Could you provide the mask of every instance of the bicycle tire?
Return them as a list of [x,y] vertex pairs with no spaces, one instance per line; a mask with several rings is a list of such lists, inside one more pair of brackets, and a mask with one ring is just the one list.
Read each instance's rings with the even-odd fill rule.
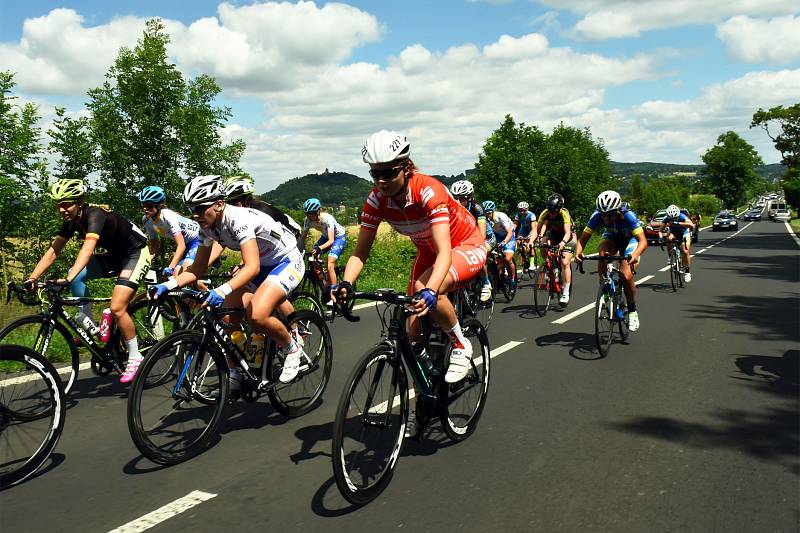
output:
[[324,317],[327,321],[329,318],[323,314],[323,307],[321,302],[314,293],[303,291],[296,292],[293,292],[289,298],[289,300],[296,310],[310,310]]
[[534,309],[539,317],[544,317],[547,313],[550,306],[552,295],[550,288],[551,282],[545,265],[540,265],[536,270],[534,280],[533,289]]
[[[185,317],[177,316],[173,313],[168,313],[164,314],[159,310],[155,317],[155,322],[151,319],[149,301],[147,300],[141,300],[128,306],[127,312],[133,321],[138,341],[140,352],[144,354],[159,342],[173,333],[182,329],[189,321],[188,315]],[[155,309],[160,310],[163,304],[158,304],[160,305]],[[172,320],[170,316],[176,317]]]
[[680,288],[684,288],[685,284],[685,278],[684,280],[685,273],[685,269],[683,264],[682,255],[678,252],[677,264],[678,280]]
[[613,340],[613,316],[614,311],[613,298],[608,295],[606,289],[606,284],[601,284],[597,296],[595,306],[595,340],[601,357],[607,357]]
[[450,384],[443,382],[440,399],[445,407],[440,417],[443,429],[450,439],[457,442],[467,439],[475,430],[485,406],[490,377],[490,351],[488,337],[484,328],[477,320],[472,318],[464,321],[461,325],[465,337],[472,345],[473,354],[471,362],[472,368],[464,379],[456,383]]
[[[380,495],[390,482],[401,451],[408,414],[408,384],[404,366],[392,346],[383,343],[376,346],[365,353],[351,371],[338,404],[333,426],[332,453],[334,477],[339,491],[348,502],[355,505],[365,505]],[[366,396],[363,402],[353,398],[361,393]],[[360,451],[350,450],[362,443],[364,449]],[[369,395],[373,396],[371,403],[367,406]],[[374,472],[364,471],[372,466]],[[364,464],[359,463],[364,457]]]
[[621,287],[617,287],[617,293],[615,299],[615,307],[620,306],[623,310],[623,315],[622,319],[616,318],[616,308],[615,311],[615,319],[618,325],[618,330],[622,341],[627,342],[630,333],[629,324],[629,314],[628,312],[623,289]]
[[[68,360],[69,372],[61,381],[66,396],[70,393],[77,379],[80,361],[79,353],[72,334],[66,326],[60,322],[55,321],[53,334],[47,339],[46,344],[42,344],[41,333],[43,328],[47,326],[48,319],[43,313],[21,317],[11,322],[0,330],[0,343],[24,346],[44,356],[50,364],[54,364],[50,361],[58,354],[63,354],[66,349],[69,353],[67,357],[60,357]],[[38,328],[35,332],[26,326],[34,326]],[[55,336],[55,332],[60,333],[60,338]]]
[[[128,429],[134,443],[143,456],[158,464],[171,465],[185,461],[207,449],[221,419],[228,395],[228,378],[227,365],[224,357],[213,342],[202,349],[203,333],[192,330],[183,330],[173,334],[157,344],[144,358],[130,389],[127,406]],[[169,407],[169,411],[162,417],[154,416],[156,424],[151,423],[150,419],[155,409]],[[151,377],[152,372],[169,374],[168,380]],[[173,362],[178,357],[185,362],[180,368],[175,368]],[[167,441],[172,435],[178,440],[173,442]],[[203,391],[203,397],[197,396],[197,391]],[[184,354],[179,357],[177,352]]]
[[670,269],[669,267],[670,275],[670,281],[673,292],[677,292],[677,284],[676,275],[677,277],[675,260],[673,251],[669,255]]
[[[16,345],[2,344],[0,348],[0,490],[4,490],[25,480],[35,473],[45,462],[56,446],[63,431],[66,413],[65,395],[60,377],[51,363],[42,355],[27,347]],[[22,453],[23,457],[8,457],[28,449],[24,442],[29,440],[32,451],[28,457],[27,452]],[[31,402],[40,404],[31,409]],[[34,437],[38,433],[43,435],[39,438]]]
[[480,296],[482,288],[482,282],[476,281],[473,285],[472,289],[469,294],[471,300],[471,305],[477,310],[476,317],[483,326],[486,331],[489,329],[493,316],[495,293],[495,287],[492,285],[490,295],[487,301],[481,301]]

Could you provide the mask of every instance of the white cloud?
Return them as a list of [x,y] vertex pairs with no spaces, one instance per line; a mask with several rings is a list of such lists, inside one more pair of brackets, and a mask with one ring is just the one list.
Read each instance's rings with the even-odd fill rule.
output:
[[728,53],[737,59],[747,62],[756,63],[784,64],[800,59],[800,16],[787,16],[768,19],[758,19],[740,15],[731,18],[718,26],[716,34],[728,47]]
[[667,2],[660,0],[537,0],[542,4],[559,9],[568,9],[583,16],[576,24],[574,31],[585,38],[597,40],[615,38],[638,36],[644,31],[684,25],[717,23],[736,15],[748,15],[765,16],[793,14],[798,11],[797,0],[671,0]]

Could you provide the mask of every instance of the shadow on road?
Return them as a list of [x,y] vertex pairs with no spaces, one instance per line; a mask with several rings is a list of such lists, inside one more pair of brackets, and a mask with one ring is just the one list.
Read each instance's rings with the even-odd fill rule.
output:
[[512,313],[516,313],[520,318],[527,319],[538,318],[534,308],[532,305],[508,305],[501,310],[500,314]]
[[561,346],[569,349],[570,356],[576,359],[583,360],[595,360],[604,358],[597,350],[594,335],[583,332],[566,332],[563,331],[552,334],[540,336],[535,339],[536,345],[541,347],[548,346]]
[[740,373],[748,377],[735,376],[735,379],[743,380],[758,386],[772,394],[797,398],[800,391],[800,350],[788,350],[780,357],[776,357],[757,355],[743,355],[737,358],[735,363]]
[[[710,319],[723,320],[730,324],[747,325],[758,330],[759,337],[765,340],[776,340],[798,342],[798,323],[800,323],[800,308],[796,294],[788,293],[783,297],[760,296],[749,296],[733,294],[717,296],[714,301],[706,305],[693,305],[688,307],[687,313],[698,319]],[[749,336],[753,334],[752,329],[738,331],[726,329],[725,333],[739,334]]]

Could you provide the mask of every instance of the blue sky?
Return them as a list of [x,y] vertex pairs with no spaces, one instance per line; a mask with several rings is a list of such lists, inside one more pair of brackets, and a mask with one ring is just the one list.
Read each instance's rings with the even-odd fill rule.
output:
[[452,174],[473,166],[484,140],[509,112],[518,120],[548,131],[560,121],[589,129],[604,141],[613,160],[696,163],[722,132],[732,129],[746,137],[769,163],[780,159],[764,134],[748,128],[750,115],[759,107],[796,103],[800,94],[800,10],[796,1],[765,0],[760,8],[745,0],[674,0],[668,4],[654,0],[540,0],[352,1],[340,4],[188,1],[37,1],[0,2],[0,54],[6,66],[17,73],[18,95],[39,103],[46,122],[55,104],[80,114],[87,89],[97,86],[120,45],[134,45],[146,17],[162,16],[173,38],[172,57],[186,75],[204,72],[216,77],[223,89],[219,103],[231,107],[234,114],[224,135],[248,142],[244,165],[257,177],[259,188],[271,188],[287,178],[329,168],[366,175],[358,156],[361,139],[381,128],[404,130],[411,138],[418,164],[429,172]]

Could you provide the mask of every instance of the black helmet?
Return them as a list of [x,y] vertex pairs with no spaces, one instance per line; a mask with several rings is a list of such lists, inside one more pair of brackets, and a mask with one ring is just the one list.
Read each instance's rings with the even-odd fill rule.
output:
[[564,203],[563,197],[559,194],[555,193],[548,197],[546,202],[546,206],[547,210],[551,212],[555,212],[559,210],[563,207]]

